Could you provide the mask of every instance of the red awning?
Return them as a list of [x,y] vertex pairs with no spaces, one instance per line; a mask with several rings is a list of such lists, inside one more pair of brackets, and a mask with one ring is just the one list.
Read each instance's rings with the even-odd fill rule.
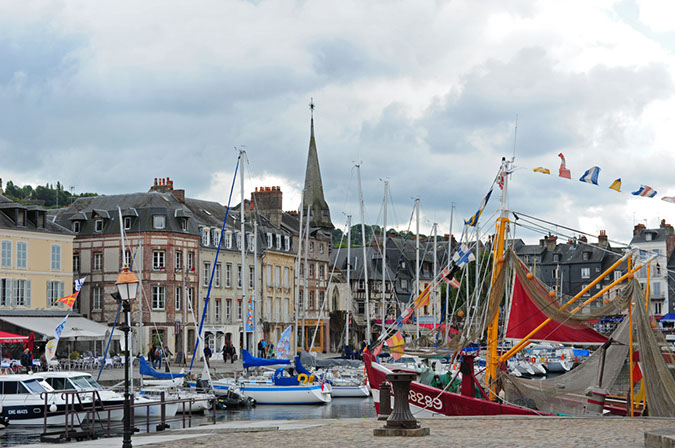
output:
[[28,336],[23,336],[7,332],[1,331],[0,332],[0,343],[23,343],[28,340]]
[[[522,285],[520,277],[516,274],[514,285],[510,316],[508,323],[506,338],[519,340],[525,337],[547,319],[546,315],[540,311],[536,304],[530,299]],[[531,340],[536,341],[546,341],[573,344],[602,344],[606,342],[607,338],[583,323],[569,321],[562,323],[552,320],[537,333]]]

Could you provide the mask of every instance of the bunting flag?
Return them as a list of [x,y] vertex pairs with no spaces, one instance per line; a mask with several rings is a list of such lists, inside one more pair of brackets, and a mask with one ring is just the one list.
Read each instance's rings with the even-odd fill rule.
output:
[[47,363],[50,363],[53,358],[55,357],[57,345],[58,345],[58,339],[52,339],[47,342],[47,343],[45,347],[45,357],[47,361]]
[[448,284],[456,289],[460,289],[461,283],[455,278],[453,278]]
[[546,168],[540,167],[538,167],[533,169],[534,172],[538,172],[544,174],[550,174],[550,170]]
[[492,192],[492,187],[483,199],[477,212],[468,219],[464,221],[465,225],[473,227],[477,225],[479,218],[488,202]]
[[667,202],[674,203],[675,203],[675,197],[663,197],[662,200]]
[[405,341],[400,331],[397,331],[391,338],[387,339],[386,343],[390,349],[390,351],[394,360],[398,360],[402,355],[405,351]]
[[650,187],[645,185],[641,185],[641,186],[637,191],[630,193],[637,196],[639,196],[653,198],[657,193],[655,190]]
[[598,185],[598,176],[600,171],[600,167],[594,166],[585,172],[579,180],[582,182],[590,183],[591,184]]
[[420,307],[429,305],[430,301],[430,292],[432,284],[430,283],[421,293],[415,300],[413,304],[413,311],[414,311],[420,308]]
[[407,308],[396,320],[397,325],[399,328],[402,327],[403,323],[407,323],[407,322],[409,318],[413,313],[414,312],[413,308]]
[[249,298],[248,303],[248,308],[245,327],[245,331],[247,332],[251,332],[255,331],[254,328],[254,318],[255,320],[253,305],[252,300],[253,299]]
[[76,292],[79,292],[82,286],[86,279],[86,277],[85,277],[75,281],[75,283],[74,288]]
[[79,291],[77,291],[72,294],[61,298],[57,300],[57,302],[61,302],[65,304],[71,309],[72,309],[74,303],[77,298]]
[[54,332],[55,338],[56,340],[60,339],[62,333],[69,315],[66,315],[60,324],[55,328]]
[[384,344],[380,344],[372,351],[373,356],[378,356],[381,352]]
[[561,158],[561,164],[559,170],[559,177],[565,178],[567,179],[571,179],[571,174],[570,170],[566,168],[566,163],[564,155],[560,152],[558,156]]
[[455,266],[451,269],[446,268],[442,271],[441,275],[446,284],[447,284],[457,289],[461,288],[460,287],[460,282],[451,275],[453,275]]
[[609,188],[614,190],[618,192],[621,192],[621,187],[622,181],[621,183],[621,178],[619,178],[615,180]]
[[458,248],[453,256],[454,263],[457,268],[461,268],[467,263],[475,260],[475,256],[473,254],[466,245],[467,244],[462,243]]

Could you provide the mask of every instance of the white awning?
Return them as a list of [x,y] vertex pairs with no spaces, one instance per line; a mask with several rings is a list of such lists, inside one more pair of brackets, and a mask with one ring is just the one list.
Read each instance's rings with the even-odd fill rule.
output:
[[[61,335],[61,339],[73,339],[77,337],[80,340],[100,340],[109,336],[111,327],[93,321],[80,316],[76,317],[70,316],[67,321]],[[63,317],[40,316],[32,317],[23,316],[19,317],[9,316],[0,316],[0,320],[25,329],[35,333],[45,335],[49,338],[54,338],[54,329],[62,322]],[[122,336],[115,331],[114,339],[118,339]]]

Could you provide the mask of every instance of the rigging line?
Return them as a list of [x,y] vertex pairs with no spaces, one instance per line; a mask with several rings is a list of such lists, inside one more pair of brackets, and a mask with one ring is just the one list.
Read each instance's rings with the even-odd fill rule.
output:
[[[203,329],[203,325],[213,284],[217,263],[222,241],[225,233],[225,229],[230,209],[231,201],[239,166],[243,155],[245,164],[247,159],[245,151],[240,151],[235,170],[230,191],[227,205],[219,239],[207,292],[207,294],[204,300],[204,306],[198,330],[195,339],[195,346],[189,369],[191,371],[193,366]],[[240,235],[241,247],[245,247],[246,243],[246,235]],[[241,269],[242,285],[245,280],[244,275],[244,265]],[[245,204],[243,202],[239,205],[243,209],[245,208]],[[244,333],[247,331],[244,327]],[[246,299],[244,296],[242,300]],[[244,305],[242,302],[242,308]]]

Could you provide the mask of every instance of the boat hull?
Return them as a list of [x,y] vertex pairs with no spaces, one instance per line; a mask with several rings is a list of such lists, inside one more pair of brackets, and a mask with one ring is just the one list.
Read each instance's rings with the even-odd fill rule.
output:
[[332,388],[331,394],[333,398],[364,398],[370,396],[370,391],[366,385],[333,385]]
[[287,386],[278,386],[271,383],[252,383],[242,382],[239,387],[244,397],[253,399],[258,404],[324,404],[331,401],[331,394],[328,385],[315,384],[311,385]]

